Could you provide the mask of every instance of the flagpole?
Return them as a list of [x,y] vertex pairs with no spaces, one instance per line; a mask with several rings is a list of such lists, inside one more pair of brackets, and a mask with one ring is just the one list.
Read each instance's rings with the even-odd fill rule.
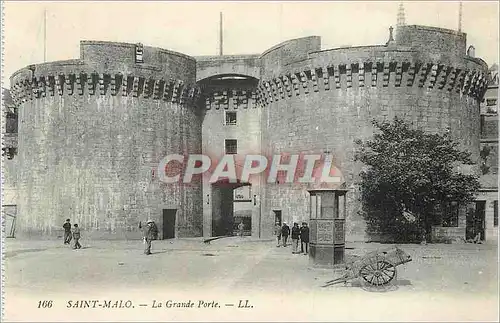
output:
[[221,11],[220,13],[219,30],[219,55],[222,56],[223,56],[223,16]]
[[47,11],[48,10],[44,9],[44,19],[43,23],[44,33],[44,62],[46,62],[47,50],[46,42],[47,36],[47,17]]
[[459,10],[458,27],[458,31],[461,32],[462,30],[462,1],[460,1],[459,6]]

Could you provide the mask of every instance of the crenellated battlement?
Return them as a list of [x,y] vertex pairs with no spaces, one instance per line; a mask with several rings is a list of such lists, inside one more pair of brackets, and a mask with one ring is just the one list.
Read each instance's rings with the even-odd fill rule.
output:
[[359,63],[328,65],[315,68],[302,70],[260,82],[257,95],[258,103],[263,106],[292,96],[307,95],[315,92],[369,87],[373,88],[402,87],[414,87],[432,91],[440,90],[469,96],[479,101],[481,100],[487,88],[487,74],[480,70],[455,68],[444,64],[406,61],[382,61],[372,62],[368,61]]
[[[482,60],[465,55],[465,34],[442,29],[422,26],[402,26],[398,32],[396,42],[389,45],[353,47],[321,50],[321,39],[316,36],[289,40],[266,51],[261,55],[198,58],[198,67],[195,59],[182,54],[140,44],[82,41],[80,59],[34,65],[16,72],[11,79],[13,98],[16,104],[48,96],[77,95],[109,95],[168,101],[179,104],[197,100],[208,109],[230,109],[263,107],[272,102],[319,92],[366,88],[420,88],[426,91],[444,91],[468,96],[480,100],[486,90],[487,77]],[[220,86],[217,91],[195,84],[200,79],[204,80],[213,75],[243,75],[260,81],[256,88],[225,88]],[[162,76],[171,76],[168,80]]]
[[236,110],[240,108],[247,109],[257,108],[257,95],[258,95],[256,90],[242,89],[222,89],[206,93],[201,93],[205,101],[205,108],[208,110],[214,109],[217,110]]
[[119,96],[168,101],[172,103],[183,105],[187,103],[191,104],[197,101],[200,97],[201,92],[198,86],[189,84],[185,84],[182,80],[146,77],[131,75],[102,73],[90,72],[92,73],[82,72],[78,73],[56,74],[41,75],[29,78],[18,78],[11,88],[12,97],[16,105],[41,98],[67,95],[72,96],[77,95],[82,96],[86,95],[97,96]]

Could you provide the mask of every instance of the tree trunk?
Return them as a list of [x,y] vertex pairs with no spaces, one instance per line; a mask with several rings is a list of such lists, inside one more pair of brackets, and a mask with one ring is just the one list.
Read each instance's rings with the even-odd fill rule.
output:
[[418,228],[418,232],[419,236],[417,237],[419,243],[425,243],[426,241],[426,235],[425,220],[426,219],[421,216],[419,216],[417,224]]
[[428,218],[427,216],[424,224],[425,236],[426,243],[427,242],[432,242],[432,229],[430,224],[428,220]]

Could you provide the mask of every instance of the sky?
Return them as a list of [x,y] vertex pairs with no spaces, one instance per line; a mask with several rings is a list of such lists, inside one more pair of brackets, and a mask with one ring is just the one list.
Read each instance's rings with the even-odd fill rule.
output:
[[[2,76],[3,87],[9,88],[9,78],[17,69],[44,61],[44,14],[46,10],[46,61],[52,61],[79,58],[79,40],[99,40],[136,43],[163,48],[194,56],[203,55],[214,55],[218,54],[219,12],[223,12],[224,54],[259,54],[271,47],[288,39],[314,35],[321,36],[323,49],[347,46],[384,44],[388,39],[390,26],[396,26],[399,1],[375,2],[340,2],[336,1],[320,2],[207,2],[184,1],[180,2],[141,1],[51,2],[5,1],[4,6],[4,68]],[[498,1],[484,2],[463,2],[462,31],[467,33],[467,44],[476,46],[476,57],[481,57],[490,65],[498,62],[499,27],[498,16]],[[454,29],[458,29],[459,2],[408,1],[404,3],[406,23]]]

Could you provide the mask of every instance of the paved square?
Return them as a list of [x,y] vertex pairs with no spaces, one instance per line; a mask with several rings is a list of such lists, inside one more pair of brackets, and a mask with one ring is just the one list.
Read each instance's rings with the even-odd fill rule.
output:
[[[204,303],[218,302],[221,307],[218,311],[206,309],[193,310],[169,309],[169,317],[159,316],[166,320],[184,320],[197,319],[234,321],[236,315],[238,320],[274,319],[293,320],[375,320],[379,319],[412,320],[422,319],[451,320],[494,320],[498,312],[498,292],[497,247],[493,245],[460,244],[452,245],[401,245],[413,258],[413,262],[397,267],[398,275],[394,290],[384,293],[364,291],[355,280],[352,284],[321,287],[341,272],[332,270],[312,268],[308,262],[308,256],[291,254],[291,247],[277,249],[275,242],[234,237],[214,241],[205,245],[201,239],[182,239],[154,241],[152,256],[142,255],[142,241],[83,241],[84,249],[74,250],[58,241],[29,241],[7,240],[5,256],[6,282],[6,319],[11,320],[25,320],[54,319],[64,311],[75,320],[84,320],[97,317],[124,318],[153,319],[166,311],[152,308],[154,300],[164,303],[168,300],[175,302],[204,299]],[[69,300],[88,300],[92,299],[131,300],[135,308],[103,311],[67,308]],[[361,256],[368,251],[387,246],[376,244],[347,244],[346,257]],[[37,309],[40,300],[54,300],[52,309]],[[240,299],[250,307],[239,309]],[[22,302],[27,311],[18,311]]]

